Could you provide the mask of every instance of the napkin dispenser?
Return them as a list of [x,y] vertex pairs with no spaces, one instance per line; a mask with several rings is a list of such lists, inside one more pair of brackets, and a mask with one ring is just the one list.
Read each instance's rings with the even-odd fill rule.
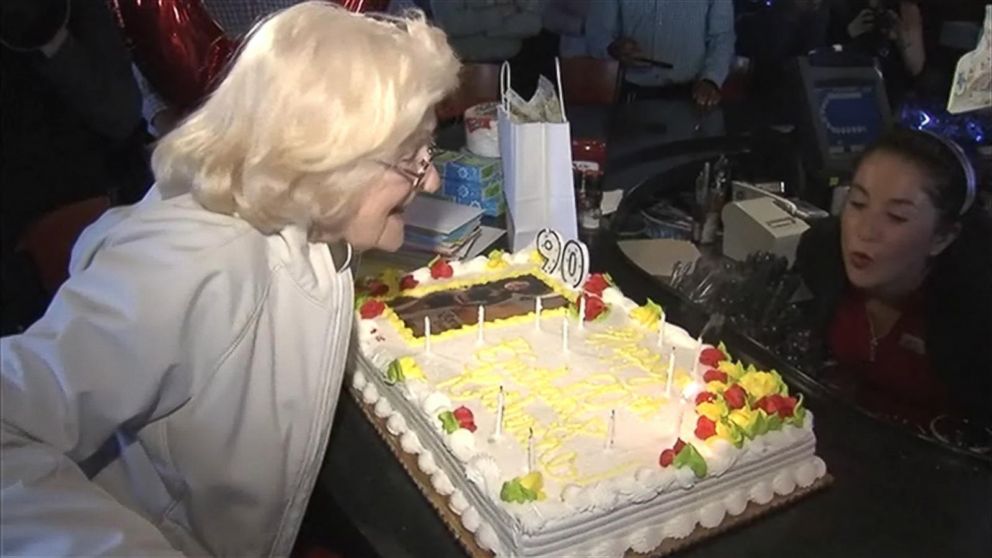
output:
[[791,266],[794,261],[797,248],[801,236],[809,227],[805,222],[791,215],[781,208],[776,200],[766,197],[733,202],[725,205],[722,211],[722,217],[724,229],[723,242],[723,252],[725,256],[740,261],[745,260],[753,252],[766,251],[786,258]]

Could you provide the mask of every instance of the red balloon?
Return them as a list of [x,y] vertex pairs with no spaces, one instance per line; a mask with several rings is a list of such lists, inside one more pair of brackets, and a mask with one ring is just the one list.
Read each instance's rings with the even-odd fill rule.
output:
[[[199,0],[111,0],[111,4],[131,49],[133,58],[144,75],[159,94],[169,103],[182,110],[188,110],[199,104],[213,86],[237,48],[237,42],[228,37],[218,23],[212,18]],[[385,10],[389,0],[335,0],[350,11],[360,12]]]

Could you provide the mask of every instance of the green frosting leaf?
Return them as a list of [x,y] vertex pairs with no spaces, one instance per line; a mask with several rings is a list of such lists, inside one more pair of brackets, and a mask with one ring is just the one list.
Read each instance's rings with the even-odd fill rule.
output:
[[768,432],[767,415],[763,412],[757,412],[757,418],[748,433],[750,438],[753,439]]
[[781,430],[783,426],[783,420],[780,415],[776,414],[768,415],[766,421],[767,431],[774,431]]
[[793,416],[789,418],[787,422],[795,427],[802,428],[804,423],[805,417],[807,412],[803,404],[804,396],[800,393],[797,397],[797,403],[794,409]]
[[725,355],[728,361],[732,361],[733,360],[730,353],[725,345],[723,341],[720,341],[717,348]]
[[404,381],[405,379],[402,368],[398,359],[394,359],[389,365],[386,372],[387,379],[386,382],[389,385],[394,385],[395,383]]
[[692,444],[686,444],[686,446],[678,453],[672,464],[678,468],[687,466],[691,469],[697,478],[703,478],[707,472],[707,465],[704,458],[699,453]]
[[443,428],[446,433],[450,434],[459,428],[459,424],[457,420],[451,411],[444,411],[437,416],[440,420]]
[[502,501],[514,503],[524,503],[538,500],[538,494],[534,491],[527,488],[520,482],[520,478],[517,477],[504,482],[501,488],[500,495]]

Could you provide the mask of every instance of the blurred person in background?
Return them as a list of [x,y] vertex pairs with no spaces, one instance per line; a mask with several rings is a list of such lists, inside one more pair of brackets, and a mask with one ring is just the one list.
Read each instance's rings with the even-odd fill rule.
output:
[[130,70],[130,58],[105,2],[85,0],[4,0],[0,5],[0,49],[2,53],[2,101],[0,173],[2,237],[3,309],[4,334],[16,331],[38,318],[48,301],[31,269],[33,264],[19,248],[26,230],[38,219],[59,208],[96,197],[106,197],[119,204],[139,200],[151,183],[142,122],[140,93]]
[[[721,102],[721,89],[730,71],[735,49],[734,11],[733,0],[703,0],[688,2],[669,2],[661,0],[602,0],[591,3],[586,22],[586,36],[590,54],[600,58],[613,57],[625,65],[625,98],[690,97],[700,106],[711,107]],[[669,63],[675,67],[668,69],[652,65],[644,60]]]

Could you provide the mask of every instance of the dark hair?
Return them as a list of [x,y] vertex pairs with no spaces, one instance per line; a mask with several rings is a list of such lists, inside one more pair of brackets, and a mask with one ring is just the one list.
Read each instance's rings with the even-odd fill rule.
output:
[[[898,156],[911,163],[927,177],[925,191],[938,212],[941,224],[949,225],[957,222],[970,213],[975,212],[974,194],[971,195],[970,206],[967,211],[962,213],[965,203],[969,198],[968,176],[964,164],[971,164],[966,160],[962,161],[952,144],[930,133],[901,127],[896,127],[887,132],[862,155],[859,165],[872,154],[883,152]],[[972,184],[973,189],[978,185]]]

